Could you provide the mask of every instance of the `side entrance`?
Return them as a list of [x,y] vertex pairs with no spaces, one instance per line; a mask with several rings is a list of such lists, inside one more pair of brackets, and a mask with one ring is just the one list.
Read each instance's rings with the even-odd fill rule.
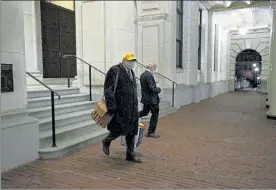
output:
[[76,36],[75,11],[70,10],[53,4],[49,2],[43,0],[39,3],[41,3],[41,19],[42,41],[43,67],[43,78],[67,78],[69,73],[70,78],[74,78],[77,74],[76,59],[69,59],[68,64],[61,56],[65,54],[69,54],[76,55]]

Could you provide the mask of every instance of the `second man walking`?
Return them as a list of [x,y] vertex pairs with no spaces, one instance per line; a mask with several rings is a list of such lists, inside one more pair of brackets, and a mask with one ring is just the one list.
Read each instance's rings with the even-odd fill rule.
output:
[[140,80],[142,95],[141,103],[143,104],[143,110],[139,112],[139,118],[146,116],[150,111],[151,113],[150,124],[147,135],[145,136],[155,138],[159,138],[159,136],[155,134],[156,128],[158,122],[159,112],[159,105],[160,99],[158,94],[162,91],[159,87],[156,87],[156,83],[153,74],[158,66],[154,63],[149,63],[147,66],[147,70],[143,73],[141,74],[140,79]]

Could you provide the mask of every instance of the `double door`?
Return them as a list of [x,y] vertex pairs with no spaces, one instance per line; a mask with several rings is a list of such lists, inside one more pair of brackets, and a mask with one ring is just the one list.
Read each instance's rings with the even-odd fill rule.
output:
[[75,12],[53,4],[45,1],[41,1],[41,18],[42,40],[43,66],[43,78],[64,78],[68,77],[68,73],[71,78],[76,76],[77,73],[76,60],[73,58],[68,59],[68,65],[66,60],[62,58],[63,55],[68,54],[76,55],[76,37]]

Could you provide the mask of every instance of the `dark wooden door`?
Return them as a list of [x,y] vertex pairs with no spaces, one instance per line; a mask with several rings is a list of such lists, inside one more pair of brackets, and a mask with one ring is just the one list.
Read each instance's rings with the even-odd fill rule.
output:
[[[62,57],[62,55],[67,54],[76,54],[76,45],[75,22],[75,15],[74,11],[66,9],[62,7],[57,6],[49,2],[41,1],[41,17],[42,39],[43,67],[43,74],[44,78],[66,78],[68,75],[67,63]],[[77,73],[76,68],[76,60],[71,58],[68,62],[70,65],[70,77],[75,77]]]
[[[64,54],[76,55],[76,40],[75,19],[75,12],[70,10],[65,9],[61,9],[59,10],[60,32],[60,50],[64,56]],[[75,77],[77,73],[76,62],[77,61],[73,58],[69,58],[71,59],[68,59],[69,69],[69,73],[70,77]],[[68,77],[67,61],[63,59],[61,59],[61,77]]]

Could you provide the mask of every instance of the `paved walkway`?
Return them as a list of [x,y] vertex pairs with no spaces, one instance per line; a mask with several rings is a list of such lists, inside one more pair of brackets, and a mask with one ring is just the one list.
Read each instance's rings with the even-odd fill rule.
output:
[[120,188],[276,188],[276,123],[270,120],[266,120],[265,97],[255,92],[233,92],[194,104],[183,107],[177,113],[160,119],[158,129],[161,139],[145,139],[140,151],[144,162],[140,164],[134,164],[124,161],[124,149],[117,141],[112,144],[110,156],[106,156],[102,153],[100,144],[93,145],[81,151],[56,160],[48,161],[38,161],[18,168],[2,175],[2,188]]

